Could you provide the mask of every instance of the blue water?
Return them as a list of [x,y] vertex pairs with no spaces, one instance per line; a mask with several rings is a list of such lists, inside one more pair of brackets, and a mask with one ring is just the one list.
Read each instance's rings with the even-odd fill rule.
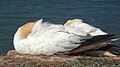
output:
[[28,22],[29,21],[33,21],[37,20],[41,18],[44,18],[45,21],[49,21],[52,23],[57,23],[61,24],[65,23],[68,19],[79,18],[83,19],[86,22],[90,24],[100,28],[109,33],[120,34],[120,0],[0,0],[0,54],[4,54],[9,50],[14,49],[12,41],[13,37],[14,34],[18,27]]

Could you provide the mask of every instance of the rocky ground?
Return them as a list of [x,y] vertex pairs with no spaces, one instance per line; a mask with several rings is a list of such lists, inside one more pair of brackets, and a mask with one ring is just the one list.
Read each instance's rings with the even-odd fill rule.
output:
[[75,56],[61,55],[57,56],[59,55],[48,56],[40,55],[39,56],[33,55],[22,55],[17,53],[13,51],[9,51],[7,55],[5,56],[0,56],[0,67],[67,67],[65,66],[70,67],[76,66],[75,67],[77,66],[78,67],[90,66],[90,67],[92,66],[99,67],[103,66],[112,67],[110,66],[114,67],[118,66],[119,67],[120,65],[120,57],[97,57],[81,56]]

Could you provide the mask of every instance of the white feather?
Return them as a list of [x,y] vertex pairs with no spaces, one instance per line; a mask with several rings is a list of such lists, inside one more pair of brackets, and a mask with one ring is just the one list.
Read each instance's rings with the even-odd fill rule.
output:
[[41,17],[41,19],[35,22],[36,23],[33,28],[31,34],[33,34],[37,32],[38,30],[39,32],[41,28],[41,24],[43,20]]

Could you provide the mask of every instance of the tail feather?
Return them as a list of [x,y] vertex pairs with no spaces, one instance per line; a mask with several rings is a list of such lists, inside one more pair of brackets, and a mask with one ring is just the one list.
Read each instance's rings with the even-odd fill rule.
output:
[[120,38],[114,38],[116,39],[111,39],[111,41],[115,41],[120,40]]
[[113,45],[109,45],[105,47],[103,47],[97,50],[98,51],[107,51],[113,54],[118,55],[120,56],[120,47],[118,46]]
[[92,50],[96,50],[103,47],[104,49],[104,47],[110,45],[108,44],[112,43],[113,39],[112,41],[113,38],[115,42],[116,41],[120,39],[120,38],[115,36],[116,35],[111,34],[113,35],[103,35],[95,36],[91,39],[89,39],[81,43],[81,45],[71,51],[70,50],[70,54],[75,54],[85,51]]
[[113,45],[109,45],[107,46],[106,46],[96,50],[85,51],[80,53],[80,55],[94,56],[120,56],[120,47],[118,46]]
[[114,57],[119,55],[116,55],[110,52],[106,51],[83,51],[85,52],[81,52],[80,55],[91,56],[106,56],[113,57],[114,55]]

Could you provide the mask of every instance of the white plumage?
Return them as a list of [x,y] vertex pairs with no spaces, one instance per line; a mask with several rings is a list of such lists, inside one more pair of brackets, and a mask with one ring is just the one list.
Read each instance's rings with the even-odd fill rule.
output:
[[61,52],[66,52],[71,50],[79,46],[81,44],[76,44],[74,43],[78,43],[82,42],[83,39],[88,39],[92,38],[92,36],[100,35],[104,35],[108,33],[103,32],[98,28],[96,28],[87,24],[82,22],[83,21],[79,19],[69,20],[70,21],[65,24],[66,25],[54,24],[45,22],[41,22],[44,20],[40,19],[42,20],[39,20],[34,23],[29,23],[22,26],[18,29],[14,36],[14,45],[15,49],[18,53],[25,54],[31,54],[38,55],[42,54],[46,55],[50,55]]
[[87,34],[90,34],[92,36],[102,35],[106,35],[107,33],[102,31],[101,29],[95,27],[83,22],[81,19],[72,19],[74,20],[69,20],[65,23],[67,24],[64,24],[65,26],[74,28],[75,29],[79,31],[77,32],[82,31],[83,31]]

